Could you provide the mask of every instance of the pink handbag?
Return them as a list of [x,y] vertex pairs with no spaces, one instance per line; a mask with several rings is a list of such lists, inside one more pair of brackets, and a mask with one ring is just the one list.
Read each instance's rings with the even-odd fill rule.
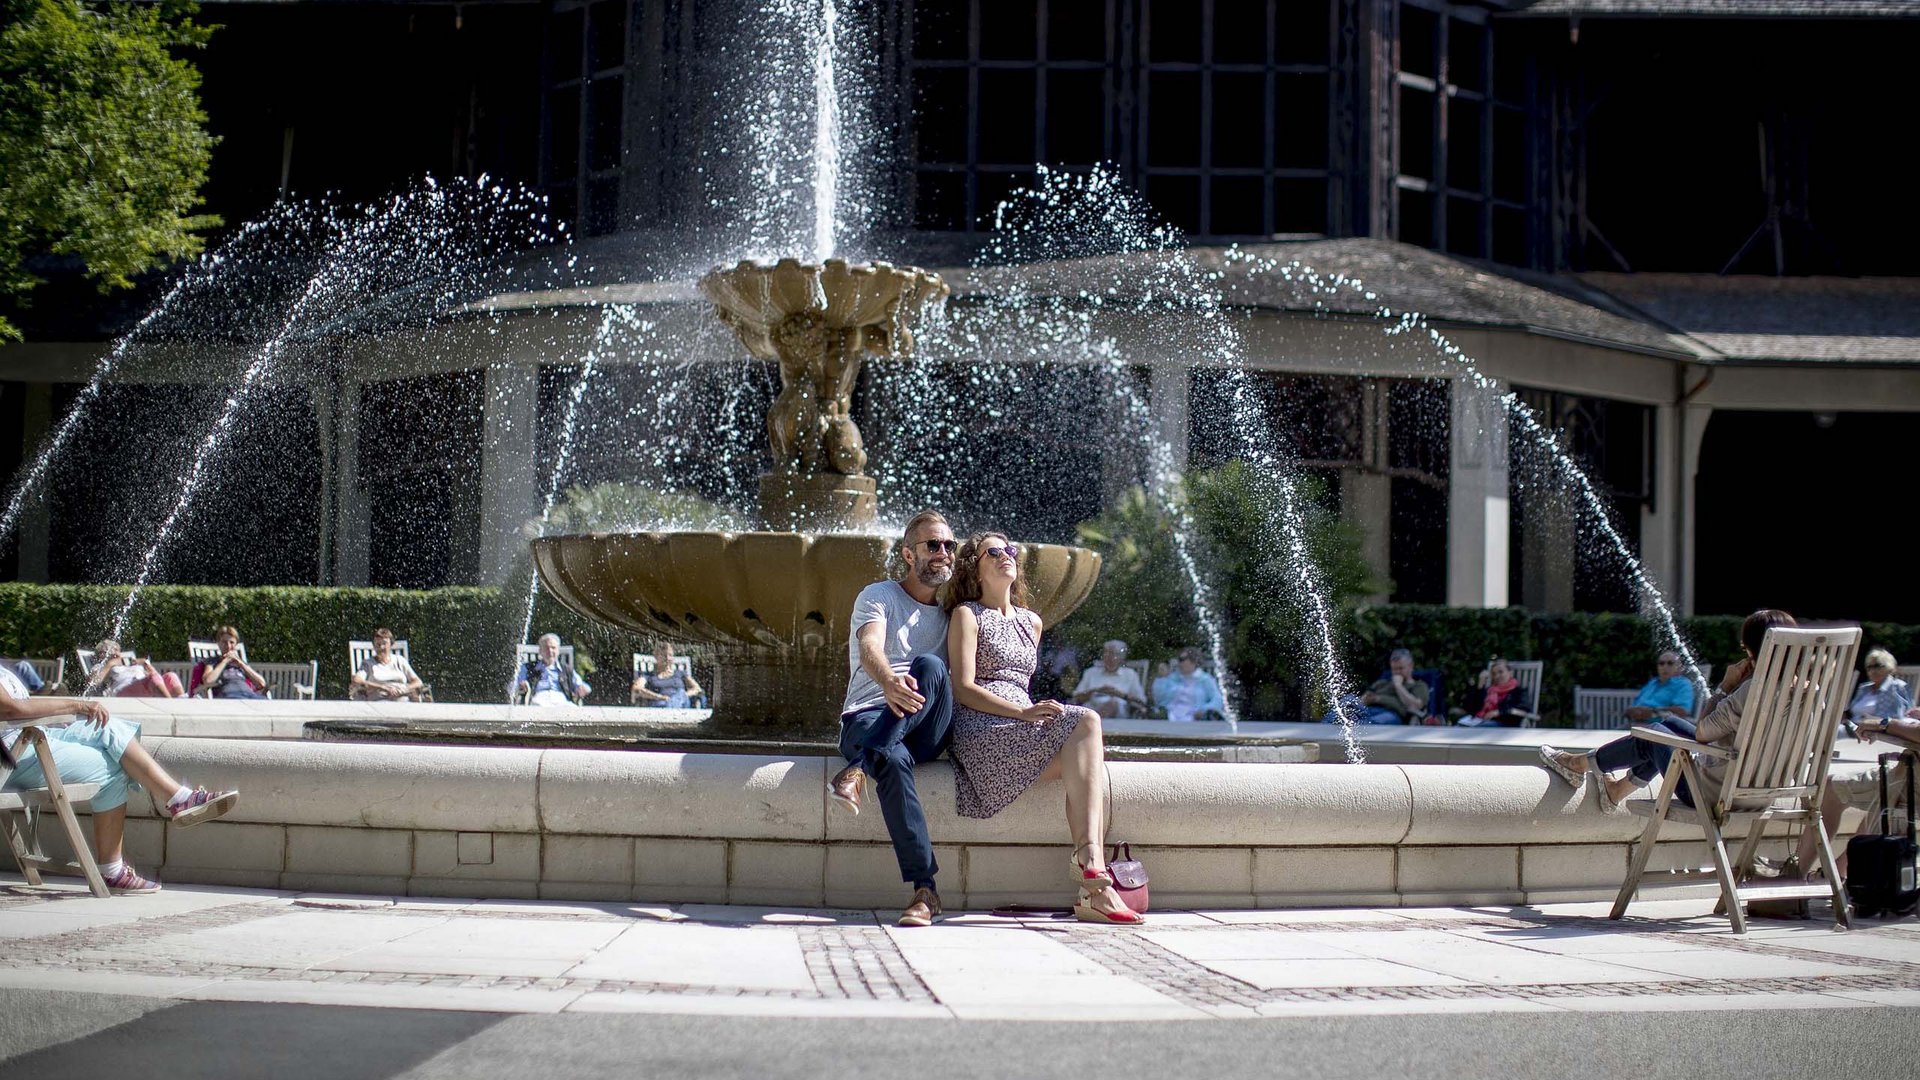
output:
[[1149,902],[1149,876],[1143,864],[1132,856],[1130,844],[1124,843],[1110,844],[1107,869],[1115,884],[1115,890],[1129,909],[1140,914],[1147,914]]

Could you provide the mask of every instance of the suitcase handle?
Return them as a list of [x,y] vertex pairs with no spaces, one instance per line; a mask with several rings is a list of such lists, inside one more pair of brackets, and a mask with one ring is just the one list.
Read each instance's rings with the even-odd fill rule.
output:
[[1914,819],[1916,807],[1915,780],[1916,765],[1920,765],[1920,758],[1910,751],[1878,755],[1880,800],[1880,830],[1883,835],[1889,835],[1892,821],[1888,785],[1888,763],[1910,758],[1906,779],[1907,794],[1906,837],[1910,843],[1920,843],[1916,835],[1916,824]]

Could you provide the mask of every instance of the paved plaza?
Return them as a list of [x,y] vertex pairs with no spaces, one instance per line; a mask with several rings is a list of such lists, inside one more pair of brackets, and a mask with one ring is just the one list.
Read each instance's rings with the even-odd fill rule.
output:
[[1341,1022],[1318,1030],[1364,1032],[1350,1022],[1374,1019],[1407,1040],[1409,1054],[1523,1014],[1561,1026],[1511,1029],[1585,1031],[1602,1016],[1641,1014],[1650,1023],[1702,1010],[1755,1016],[1714,1024],[1715,1032],[1786,1011],[1853,1009],[1859,1022],[1909,1033],[1920,998],[1920,920],[1866,921],[1849,933],[1820,922],[1764,922],[1735,938],[1702,898],[1641,903],[1624,923],[1608,922],[1599,903],[1523,908],[1365,909],[1155,912],[1150,929],[1134,932],[1048,919],[958,913],[925,930],[891,927],[892,911],[363,897],[175,885],[156,895],[95,899],[67,884],[36,888],[7,876],[0,881],[0,1055],[23,1067],[54,1053],[65,1061],[155,1024],[188,1042],[195,1027],[290,1027],[280,1048],[366,1029],[368,1054],[385,1039],[433,1053],[364,1075],[412,1075],[515,1015],[628,1014],[632,1022],[572,1020],[584,1032],[650,1032],[654,1050],[676,1036],[745,1049],[800,1021],[858,1021],[849,1031],[914,1019],[981,1033],[1019,1021],[1107,1032],[1213,1018],[1226,1041],[1275,1039],[1290,1019]]

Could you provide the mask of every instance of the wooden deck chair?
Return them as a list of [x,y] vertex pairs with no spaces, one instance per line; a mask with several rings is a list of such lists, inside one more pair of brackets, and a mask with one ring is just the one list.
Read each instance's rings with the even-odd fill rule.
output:
[[[1847,900],[1820,811],[1832,747],[1862,632],[1858,628],[1769,628],[1746,690],[1742,715],[1732,749],[1704,744],[1638,725],[1631,730],[1636,737],[1676,748],[1655,801],[1629,801],[1629,810],[1650,816],[1609,918],[1620,919],[1637,891],[1666,820],[1698,825],[1704,832],[1714,861],[1713,869],[1674,876],[1690,879],[1718,879],[1723,907],[1736,934],[1746,933],[1745,902],[1757,899],[1794,899],[1830,896],[1838,925],[1850,925]],[[1748,883],[1764,828],[1770,821],[1798,821],[1815,836],[1826,883]],[[1691,809],[1674,798],[1678,783],[1684,776],[1695,799],[1700,798],[1700,763],[1709,757],[1729,762],[1724,785],[1712,806]],[[1722,830],[1735,818],[1746,818],[1748,832],[1736,861],[1729,861]]]
[[37,696],[56,696],[62,694],[64,686],[65,656],[50,658],[0,658],[0,664],[11,670],[19,663],[24,663],[30,666],[41,681],[42,687],[33,693]]
[[[41,885],[41,868],[84,876],[93,895],[101,898],[110,895],[95,861],[88,838],[83,834],[75,814],[75,804],[85,803],[98,793],[99,784],[63,784],[41,726],[46,720],[31,721],[11,721],[4,726],[22,732],[12,751],[17,761],[29,750],[37,755],[44,777],[44,787],[18,790],[0,790],[0,830],[21,873],[29,885]],[[34,816],[50,808],[62,825],[75,856],[75,862],[55,862],[40,850]],[[0,786],[12,770],[0,762]]]
[[[637,680],[652,667],[653,654],[636,652],[632,654],[632,679]],[[693,677],[692,660],[690,656],[676,653],[672,658],[672,664],[675,669],[689,677]],[[706,695],[702,686],[703,693],[689,696],[689,706],[697,709],[706,706],[694,702],[704,702]],[[630,704],[639,704],[636,694],[630,693]]]
[[[374,656],[374,649],[372,640],[349,640],[348,645],[349,662],[348,675],[349,688],[353,676],[359,672],[362,663]],[[395,639],[392,643],[392,652],[411,663],[408,641],[404,639]],[[425,702],[433,702],[432,685],[423,679],[420,701]]]
[[1624,712],[1638,696],[1638,690],[1614,688],[1587,688],[1576,684],[1574,688],[1574,710],[1577,728],[1588,730],[1625,730],[1631,726]]
[[[516,689],[520,674],[528,662],[539,658],[539,645],[535,643],[516,645],[516,662],[513,679],[509,686],[509,704],[528,704],[531,697],[531,687]],[[570,671],[574,671],[574,645],[560,645],[557,660]],[[573,688],[568,686],[568,697],[578,705],[585,700],[573,693]]]
[[1515,710],[1522,718],[1519,726],[1524,728],[1537,727],[1541,708],[1541,695],[1544,662],[1536,660],[1520,661],[1509,660],[1508,664],[1521,688],[1527,692],[1531,710],[1525,711]]

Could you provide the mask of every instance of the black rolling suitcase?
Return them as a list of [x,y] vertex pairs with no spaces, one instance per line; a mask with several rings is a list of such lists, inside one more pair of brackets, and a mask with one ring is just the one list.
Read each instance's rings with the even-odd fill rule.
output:
[[[1847,845],[1847,893],[1857,914],[1869,918],[1880,914],[1901,915],[1912,913],[1920,902],[1920,882],[1915,881],[1920,866],[1920,841],[1916,840],[1915,814],[1915,762],[1911,754],[1884,754],[1879,757],[1880,809],[1880,835],[1856,835]],[[1904,836],[1890,834],[1892,807],[1888,789],[1888,764],[1907,756],[1907,824]]]

